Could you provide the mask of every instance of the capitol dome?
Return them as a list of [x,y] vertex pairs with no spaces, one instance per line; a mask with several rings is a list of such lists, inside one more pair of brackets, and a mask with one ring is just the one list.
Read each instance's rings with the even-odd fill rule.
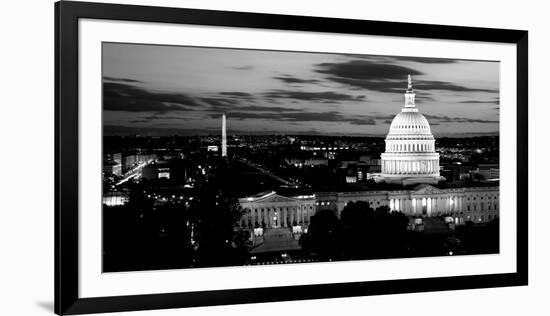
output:
[[385,140],[386,146],[385,152],[381,155],[382,171],[380,177],[381,181],[404,184],[425,183],[436,183],[444,179],[440,176],[439,169],[439,154],[435,152],[435,139],[432,134],[428,120],[418,110],[415,104],[415,93],[412,87],[412,81],[409,74],[408,88],[405,93],[405,104],[401,111],[396,115],[391,124],[389,131]]
[[429,123],[427,119],[421,113],[417,112],[401,112],[396,115],[391,124],[390,129],[388,135],[431,135],[431,131]]

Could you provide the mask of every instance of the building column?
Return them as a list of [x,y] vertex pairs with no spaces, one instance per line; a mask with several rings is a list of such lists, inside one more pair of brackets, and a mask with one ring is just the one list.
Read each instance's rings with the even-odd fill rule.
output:
[[288,227],[290,227],[294,224],[292,222],[293,220],[293,210],[291,206],[288,210],[288,223],[287,221]]
[[283,211],[283,227],[288,227],[287,220],[287,209],[286,207]]

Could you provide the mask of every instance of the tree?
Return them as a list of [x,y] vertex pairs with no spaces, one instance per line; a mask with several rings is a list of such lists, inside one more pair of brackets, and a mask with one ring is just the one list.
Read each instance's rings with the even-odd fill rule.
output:
[[236,238],[234,228],[237,222],[242,216],[244,212],[236,198],[228,195],[222,189],[222,184],[214,172],[207,182],[201,183],[197,188],[197,192],[190,206],[193,218],[193,224],[195,228],[195,238],[197,250],[198,265],[203,266],[219,266],[240,264],[244,259],[243,248],[247,245],[243,242],[238,242],[243,238]]
[[324,210],[316,213],[311,219],[307,234],[302,235],[300,242],[304,250],[319,257],[322,260],[336,259],[341,254],[341,230],[340,223],[336,215],[332,211]]
[[190,228],[186,225],[190,220],[189,213],[180,205],[168,203],[154,206],[152,200],[144,197],[141,190],[132,190],[127,205],[113,207],[103,206],[103,228],[104,270],[109,271],[117,271],[140,270],[177,268],[188,267],[192,266],[192,248],[190,242]]
[[408,219],[402,212],[393,212],[386,206],[381,206],[374,211],[368,202],[360,201],[348,203],[342,211],[341,216],[343,235],[344,250],[347,256],[356,259],[390,257],[398,256],[403,253],[405,246],[405,235],[408,223]]

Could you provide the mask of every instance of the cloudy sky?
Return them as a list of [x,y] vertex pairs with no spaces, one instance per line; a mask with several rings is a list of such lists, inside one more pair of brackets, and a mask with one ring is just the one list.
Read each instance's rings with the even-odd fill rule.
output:
[[385,135],[393,118],[403,107],[408,74],[412,74],[417,106],[427,118],[436,136],[492,134],[498,132],[499,94],[499,62],[386,56],[333,54],[148,45],[103,43],[103,80],[104,134],[109,135],[172,135],[219,134],[222,113],[227,114],[228,133],[268,134]]

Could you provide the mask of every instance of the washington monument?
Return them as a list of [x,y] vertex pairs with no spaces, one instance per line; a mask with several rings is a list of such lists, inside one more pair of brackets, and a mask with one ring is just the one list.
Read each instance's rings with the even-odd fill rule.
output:
[[226,130],[226,116],[224,113],[222,116],[222,145],[221,143],[222,149],[221,147],[222,153],[222,157],[226,157],[227,155],[227,149]]

